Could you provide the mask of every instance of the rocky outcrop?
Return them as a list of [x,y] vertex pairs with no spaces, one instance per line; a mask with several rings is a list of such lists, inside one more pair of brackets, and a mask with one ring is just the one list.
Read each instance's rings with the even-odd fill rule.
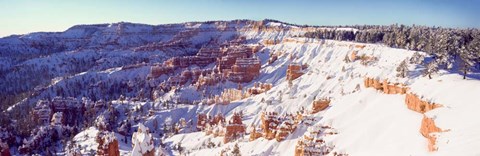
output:
[[391,83],[386,80],[381,81],[377,79],[371,78],[366,77],[364,80],[364,86],[368,88],[374,88],[374,89],[382,91],[387,94],[406,94],[406,93],[409,88],[402,84],[396,83]]
[[298,140],[296,145],[295,148],[295,156],[319,155],[326,155],[330,154],[335,155],[343,155],[345,154],[331,153],[332,149],[333,151],[334,146],[327,145],[323,138],[329,135],[335,135],[337,134],[334,129],[328,126],[310,126],[307,130],[303,137]]
[[268,64],[271,64],[275,62],[278,58],[277,54],[272,54],[272,52],[269,56]]
[[420,113],[424,113],[431,110],[442,106],[443,105],[428,102],[421,99],[416,95],[412,93],[408,93],[406,96],[405,101],[406,104],[409,109]]
[[357,59],[357,55],[358,51],[352,51],[350,55],[349,60],[352,62],[356,60]]
[[277,112],[262,112],[261,119],[261,123],[262,123],[261,127],[263,131],[263,132],[262,136],[267,139],[270,140],[275,139],[280,142],[284,140],[289,135],[294,132],[297,127],[297,126],[303,118],[303,116],[299,114],[296,115],[292,114],[288,114],[280,115],[279,116]]
[[442,132],[442,130],[438,127],[435,124],[434,120],[431,118],[429,118],[424,115],[422,121],[420,132],[428,141],[428,150],[431,151],[436,151],[437,149],[436,145],[435,147],[437,137],[432,133]]
[[272,84],[270,83],[254,83],[254,86],[252,88],[248,88],[247,91],[248,95],[255,95],[263,93],[271,89],[272,88]]
[[263,137],[263,135],[260,130],[259,132],[256,127],[257,126],[251,125],[251,130],[249,131],[250,135],[249,140],[252,141],[253,141],[261,137]]
[[200,131],[204,130],[207,123],[208,122],[207,115],[203,113],[201,113],[197,115],[197,126],[196,126],[198,131]]
[[265,46],[271,45],[275,45],[279,43],[280,43],[280,41],[274,40],[267,40],[269,39],[263,41],[263,45],[267,45]]
[[287,115],[283,120],[279,126],[278,125],[277,132],[276,137],[275,137],[278,142],[285,140],[287,136],[294,132],[297,126],[297,123],[295,123],[295,119],[293,115]]
[[[431,118],[426,117],[428,116],[423,115],[422,123],[421,124],[420,128],[420,132],[428,141],[428,150],[432,152],[437,150],[436,144],[436,140],[437,138],[434,133],[443,132],[440,128],[436,126],[434,120]],[[408,93],[407,95],[406,93],[405,104],[407,105],[408,109],[412,110],[416,112],[424,114],[426,112],[442,106],[443,105],[428,102],[423,100],[416,95],[412,93]]]
[[[373,89],[379,90],[387,94],[406,94],[405,101],[407,108],[413,111],[423,114],[426,112],[442,106],[442,105],[430,102],[423,100],[418,96],[413,93],[406,93],[409,88],[402,84],[395,83],[395,84],[390,83],[386,80],[381,81],[377,79],[367,77],[364,81],[365,87],[375,88]],[[436,127],[433,119],[429,118],[424,115],[420,129],[420,133],[428,140],[428,151],[435,151],[438,149],[435,145],[437,137],[431,133],[442,132],[441,128]]]
[[219,98],[215,98],[216,104],[228,104],[232,101],[240,100],[246,98],[246,96],[243,92],[242,90],[234,89],[226,89],[220,94]]
[[[218,66],[215,69],[211,68],[202,70],[212,70],[214,75],[209,75],[202,73],[201,77],[208,77],[205,79],[199,78],[200,83],[199,87],[205,84],[212,85],[225,80],[229,80],[233,82],[240,82],[242,83],[251,81],[259,75],[260,67],[261,67],[259,59],[254,57],[254,54],[260,50],[263,47],[259,45],[249,45],[243,44],[247,41],[245,37],[238,37],[220,45],[217,40],[212,40],[201,48],[195,56],[187,56],[173,57],[163,62],[164,63],[152,66],[148,78],[156,78],[164,74],[175,74],[174,70],[182,69],[192,66],[204,67],[210,64],[214,63]],[[191,77],[183,77],[183,73],[182,76],[175,75],[167,81],[164,88],[169,88],[169,86],[181,85],[185,84],[188,80],[192,79],[192,82],[196,82],[199,75],[193,78]]]
[[263,112],[261,116],[262,126],[264,137],[269,140],[274,139],[276,134],[276,131],[275,131],[277,127],[280,122],[278,118],[278,113],[276,112]]
[[314,100],[312,104],[312,114],[314,114],[324,110],[329,106],[330,102],[330,100],[328,99],[322,99],[318,100]]
[[362,49],[363,49],[367,46],[365,45],[355,45],[355,48]]
[[263,93],[271,89],[272,88],[272,84],[268,83],[254,83],[254,86],[246,89],[246,91],[242,90],[242,88],[239,84],[239,88],[233,88],[225,89],[219,94],[221,95],[216,95],[207,99],[204,99],[203,102],[204,103],[211,105],[212,104],[220,104],[225,105],[230,104],[230,102],[244,99],[249,97],[252,96]]
[[254,78],[258,77],[260,70],[261,66],[260,61],[258,58],[237,58],[235,63],[231,68],[231,72],[227,74],[228,79],[233,82],[242,83],[251,82]]
[[285,78],[289,81],[295,80],[296,79],[304,74],[302,71],[303,70],[303,66],[299,64],[295,63],[291,63],[293,64],[289,64],[287,68],[287,76],[286,74],[287,78]]
[[[82,101],[72,97],[63,98],[61,97],[56,97],[51,100],[38,100],[37,104],[33,109],[33,121],[35,121],[41,125],[53,124],[52,121],[53,120],[60,125],[72,125],[76,124],[78,116],[83,116],[87,109],[94,107],[93,102],[86,98]],[[103,107],[97,107],[98,110],[105,108]],[[56,116],[53,115],[56,114]],[[101,101],[96,101],[99,102]]]
[[238,113],[234,113],[234,114],[227,125],[226,128],[224,140],[224,143],[227,143],[237,138],[238,137],[243,136],[245,132],[245,126],[242,122],[242,118],[240,114]]
[[1,140],[0,141],[0,155],[3,156],[11,156],[10,150],[8,144],[4,142]]
[[103,156],[118,156],[120,155],[119,148],[118,140],[116,138],[113,132],[103,131],[101,131],[97,136],[96,140],[98,144],[97,149],[97,151],[96,155]]

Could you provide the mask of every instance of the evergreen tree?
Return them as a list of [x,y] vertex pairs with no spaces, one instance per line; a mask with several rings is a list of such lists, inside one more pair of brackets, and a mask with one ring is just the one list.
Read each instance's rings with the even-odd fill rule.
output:
[[437,72],[438,72],[438,63],[434,60],[427,64],[426,68],[424,69],[423,74],[424,76],[428,76],[430,80],[431,78],[432,80],[432,76],[431,75]]
[[408,70],[407,59],[406,59],[402,61],[396,69],[397,73],[397,77],[405,78],[408,74]]
[[231,153],[232,153],[233,156],[241,156],[241,153],[238,145],[237,142],[234,146],[234,147]]

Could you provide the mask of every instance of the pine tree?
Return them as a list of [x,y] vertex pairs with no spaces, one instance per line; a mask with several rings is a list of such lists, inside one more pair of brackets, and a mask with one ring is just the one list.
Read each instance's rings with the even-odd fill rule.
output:
[[350,63],[351,61],[348,54],[346,54],[343,60],[345,63]]
[[181,155],[183,151],[183,146],[182,148],[181,143],[180,141],[177,145],[177,150],[178,150]]
[[477,52],[477,54],[480,50],[480,43],[478,38],[476,38],[470,42],[467,46],[468,47],[462,46],[459,51],[460,61],[461,61],[459,70],[463,75],[463,79],[466,79],[466,76],[468,72],[469,72],[471,68],[475,63],[475,59],[478,59],[478,53],[475,57],[475,52]]
[[396,70],[398,73],[397,72],[397,77],[405,78],[408,74],[408,70],[407,59],[406,59],[402,61],[396,69]]
[[432,79],[431,75],[437,72],[438,72],[438,63],[434,60],[432,61],[431,62],[427,64],[426,68],[423,72],[424,77],[425,76],[428,76],[430,80],[431,79]]
[[241,154],[238,144],[235,144],[233,149],[231,153],[232,153],[233,156],[241,156]]
[[409,61],[410,64],[418,64],[422,63],[424,59],[423,54],[422,56],[419,52],[415,52],[412,56]]

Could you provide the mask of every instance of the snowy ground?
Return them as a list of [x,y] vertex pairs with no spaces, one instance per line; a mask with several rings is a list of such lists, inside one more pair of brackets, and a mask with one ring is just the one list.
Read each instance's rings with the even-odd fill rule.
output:
[[[332,98],[331,106],[324,112],[315,115],[320,119],[318,123],[330,125],[338,131],[338,135],[330,137],[326,141],[336,146],[335,150],[353,155],[449,155],[461,152],[467,155],[474,155],[480,153],[475,147],[480,147],[480,122],[476,120],[480,115],[474,111],[480,106],[475,103],[475,97],[480,91],[480,82],[476,80],[462,80],[460,75],[441,73],[431,80],[417,75],[421,68],[410,65],[410,79],[400,79],[396,77],[395,69],[401,61],[411,56],[415,52],[368,44],[364,49],[358,49],[360,54],[378,57],[378,62],[367,66],[361,65],[358,61],[350,63],[343,62],[344,56],[354,50],[352,43],[332,41],[323,42],[314,40],[304,44],[290,43],[268,46],[265,50],[270,52],[281,51],[298,56],[293,62],[302,63],[307,63],[309,67],[303,76],[294,81],[294,86],[290,89],[285,79],[285,70],[290,61],[288,57],[284,56],[271,65],[264,65],[262,69],[262,76],[257,79],[261,82],[270,82],[274,84],[274,88],[266,93],[242,100],[227,106],[210,106],[203,111],[214,115],[219,112],[231,115],[235,111],[243,111],[245,125],[255,124],[260,126],[260,113],[264,110],[279,107],[282,113],[293,113],[301,107],[310,108],[314,95],[318,98],[325,97]],[[364,88],[363,83],[364,76],[386,79],[392,82],[399,82],[410,84],[412,92],[424,96],[428,99],[446,106],[427,113],[428,116],[434,116],[438,127],[452,130],[440,134],[437,144],[439,150],[435,152],[427,152],[427,140],[419,133],[422,115],[408,109],[404,102],[406,95],[388,95],[370,88]],[[239,144],[242,154],[249,155],[292,155],[297,140],[305,131],[299,129],[285,141],[279,142],[273,140],[269,141],[261,138],[252,142],[248,142],[247,136],[242,140],[224,145],[219,148],[195,150],[200,147],[200,142],[212,136],[205,137],[202,133],[181,134],[170,138],[165,142],[175,144],[179,142],[188,149],[192,149],[192,155],[219,154],[222,149],[232,148],[235,143]],[[270,105],[260,102],[262,98],[267,99],[276,99],[274,104]],[[361,86],[359,91],[354,91],[357,85]],[[259,54],[265,61],[265,54]]]
[[[165,121],[168,117],[177,122],[180,118],[196,120],[195,115],[200,112],[208,113],[213,116],[219,113],[226,114],[227,120],[236,112],[242,111],[244,115],[243,123],[248,126],[252,124],[260,125],[260,115],[262,111],[272,109],[278,110],[282,113],[293,113],[303,107],[309,110],[314,98],[332,98],[331,106],[324,111],[314,115],[318,121],[317,125],[331,125],[339,134],[325,138],[327,143],[335,146],[335,151],[356,155],[480,155],[480,120],[480,114],[474,111],[480,109],[476,97],[480,92],[480,81],[473,79],[463,80],[460,75],[452,74],[442,71],[431,80],[420,75],[421,66],[409,65],[410,73],[409,78],[397,78],[395,69],[401,61],[412,56],[414,51],[390,48],[380,45],[368,44],[362,49],[354,47],[360,43],[294,38],[299,42],[290,42],[267,46],[257,54],[262,60],[261,76],[255,81],[272,83],[274,87],[268,92],[232,103],[226,106],[221,105],[203,106],[182,106],[172,110],[156,112],[154,116],[146,119],[146,125],[151,126],[151,119]],[[239,145],[242,155],[293,155],[296,142],[306,132],[306,127],[300,127],[284,141],[267,140],[262,138],[249,142],[247,135],[242,139],[224,145],[220,137],[205,136],[204,132],[194,132],[175,135],[163,141],[170,148],[180,143],[184,147],[189,155],[219,155],[222,150],[231,150],[235,144]],[[388,95],[370,88],[364,88],[363,83],[364,77],[372,77],[406,84],[410,87],[410,91],[429,100],[445,106],[425,113],[428,117],[433,117],[438,127],[451,131],[440,133],[437,142],[438,152],[427,152],[427,141],[419,132],[422,114],[409,110],[405,104],[405,95]],[[305,64],[309,66],[304,75],[293,81],[293,86],[289,87],[288,83],[285,79],[286,69],[290,62]],[[358,61],[347,63],[342,60],[353,51],[358,51],[358,55],[366,54],[379,60],[367,65],[363,65]],[[267,64],[269,53],[284,52],[277,61],[270,65]],[[252,32],[247,32],[248,38],[276,38]],[[123,155],[131,149],[131,144],[123,144],[119,145]],[[203,148],[202,143],[213,142],[216,146],[212,148]],[[94,133],[95,130],[90,129],[79,134],[76,138],[87,133]],[[262,99],[274,101],[271,105],[267,105]],[[95,144],[83,139],[82,144]],[[177,151],[168,151],[174,155],[178,155]],[[244,86],[254,85],[251,83]]]

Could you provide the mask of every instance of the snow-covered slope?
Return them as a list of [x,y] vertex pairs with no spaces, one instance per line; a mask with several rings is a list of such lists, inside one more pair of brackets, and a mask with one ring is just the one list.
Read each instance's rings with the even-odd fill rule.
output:
[[[271,65],[263,64],[262,75],[257,80],[261,82],[272,82],[274,86],[271,91],[224,106],[217,105],[206,107],[202,111],[213,115],[220,113],[231,115],[236,111],[244,112],[244,125],[260,125],[260,115],[262,111],[271,109],[278,110],[282,113],[294,113],[302,107],[310,109],[314,97],[327,97],[332,99],[331,106],[324,111],[314,115],[318,120],[317,125],[330,125],[338,131],[337,135],[326,138],[328,143],[335,145],[335,151],[352,155],[449,155],[461,153],[468,155],[479,154],[475,147],[480,146],[480,139],[475,137],[480,136],[478,131],[480,123],[476,120],[480,115],[474,111],[480,107],[474,103],[475,94],[479,93],[480,81],[472,79],[462,81],[460,75],[445,73],[431,80],[418,75],[421,66],[409,65],[411,71],[409,78],[396,78],[396,68],[401,61],[412,56],[414,52],[369,44],[363,49],[354,48],[357,43],[313,40],[300,38],[298,43],[284,43],[265,47],[264,52],[284,51],[286,54]],[[436,116],[437,126],[451,131],[440,133],[437,152],[427,152],[428,143],[419,131],[423,115],[408,109],[405,103],[405,95],[389,95],[371,88],[365,88],[363,82],[365,77],[372,77],[407,84],[413,92],[445,106],[428,112],[426,116]],[[268,140],[261,138],[251,142],[246,139],[211,149],[197,150],[206,139],[212,137],[197,133],[180,134],[166,140],[172,144],[180,142],[195,155],[218,154],[224,149],[233,147],[236,142],[244,155],[293,155],[295,150],[295,144],[305,131],[305,127],[298,129],[284,141]],[[288,83],[285,79],[286,66],[291,62],[301,63],[310,65],[304,75],[293,81],[293,86],[289,87]],[[365,66],[358,61],[346,63],[342,60],[355,50],[359,55],[364,54],[378,58],[378,62]],[[262,99],[275,99],[272,105],[267,105]],[[295,55],[296,59],[290,60],[288,55]],[[215,142],[221,142],[217,139],[210,138]],[[360,90],[355,90],[356,86],[360,86]]]
[[[135,146],[130,139],[140,123],[148,127],[151,139],[157,152],[169,155],[212,155],[231,154],[237,147],[242,155],[295,155],[299,142],[311,135],[313,127],[327,127],[333,133],[321,137],[330,153],[359,155],[478,155],[480,144],[480,115],[474,111],[480,108],[475,99],[480,92],[480,81],[475,79],[463,80],[460,75],[446,71],[441,71],[431,79],[421,75],[424,65],[407,63],[408,75],[404,78],[397,77],[397,68],[403,60],[408,60],[416,53],[427,57],[425,53],[387,47],[379,44],[368,44],[296,37],[306,32],[321,29],[314,27],[300,27],[272,21],[250,21],[239,20],[224,22],[197,22],[154,26],[126,23],[75,26],[62,33],[36,33],[0,39],[1,64],[6,64],[1,70],[7,72],[0,77],[10,81],[1,82],[2,90],[33,91],[5,112],[12,112],[26,108],[41,99],[47,99],[57,96],[87,97],[96,101],[101,99],[107,101],[107,106],[92,106],[90,122],[98,116],[104,116],[111,122],[109,131],[113,131],[118,141],[120,154],[130,155]],[[195,55],[201,48],[215,40],[224,46],[239,36],[245,37],[247,45],[263,45],[254,55],[261,63],[260,74],[252,81],[247,83],[221,82],[202,90],[190,82],[162,92],[157,99],[150,99],[159,88],[160,83],[181,74],[183,70],[177,69],[156,78],[149,78],[152,68],[171,57]],[[243,123],[248,131],[237,139],[224,143],[224,136],[215,137],[197,129],[198,115],[204,113],[210,116],[223,115],[228,121],[240,111]],[[251,129],[261,127],[264,112],[275,112],[281,115],[294,114],[303,116],[295,129],[281,141],[264,137],[250,139]],[[181,99],[202,101],[209,97],[204,94],[218,95],[226,89],[238,88],[239,84],[244,88],[252,88],[257,83],[271,83],[273,87],[264,93],[233,101],[228,104],[182,103]],[[389,81],[391,85],[409,88],[406,94],[415,95],[425,101],[442,106],[422,113],[408,108],[405,94],[389,94],[364,85],[367,78]],[[81,147],[81,154],[94,154],[98,145],[94,139],[99,131],[86,119],[85,124],[71,140],[74,144]],[[425,118],[432,119],[441,132],[433,132],[436,151],[429,151],[430,141],[420,132]],[[302,65],[304,74],[292,81],[287,80],[287,71],[290,64]],[[317,113],[312,113],[312,102],[328,98],[329,106]],[[25,59],[23,54],[13,54],[12,51],[22,51],[40,54]],[[204,67],[194,66],[185,69],[216,69],[216,64],[212,63]],[[40,82],[31,82],[27,80],[40,75],[45,74]],[[222,131],[226,125],[219,124],[211,129]],[[22,77],[28,84],[18,85],[17,77]],[[46,47],[55,47],[49,54],[42,53]],[[276,61],[269,61],[273,55],[277,56]],[[20,73],[30,73],[27,77]],[[62,44],[58,49],[57,41]]]

